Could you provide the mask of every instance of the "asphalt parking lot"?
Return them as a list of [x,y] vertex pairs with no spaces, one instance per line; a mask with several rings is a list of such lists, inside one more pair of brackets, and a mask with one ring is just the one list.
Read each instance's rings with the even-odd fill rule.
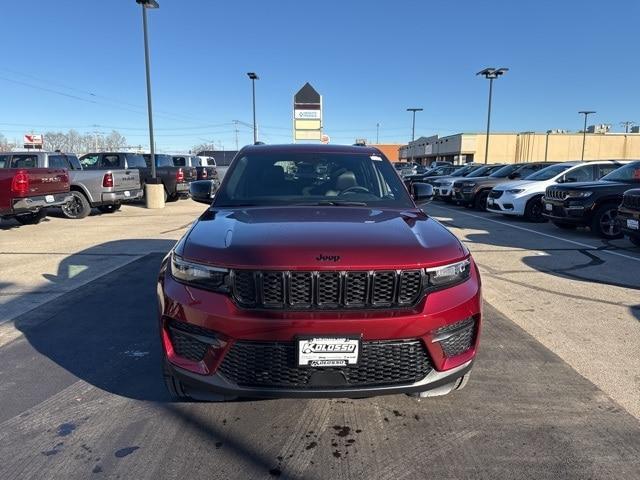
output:
[[1,223],[0,283],[0,478],[298,478],[636,478],[640,477],[640,280],[640,250],[623,241],[603,242],[583,231],[563,232],[547,224],[531,224],[433,202],[426,209],[468,244],[482,270],[486,305],[481,351],[467,388],[450,396],[419,401],[402,395],[358,400],[285,400],[241,401],[219,404],[170,402],[160,375],[160,346],[156,331],[155,280],[160,259],[204,207],[187,199],[156,212],[130,205],[111,215],[94,215],[78,223],[53,216],[41,225],[20,227],[9,222]]

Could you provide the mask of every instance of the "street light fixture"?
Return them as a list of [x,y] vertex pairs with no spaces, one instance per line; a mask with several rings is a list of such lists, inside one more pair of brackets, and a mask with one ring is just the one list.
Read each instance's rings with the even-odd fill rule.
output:
[[255,80],[259,80],[258,75],[254,72],[248,72],[247,75],[252,82],[252,88],[253,110],[253,132],[254,143],[255,145],[258,141],[257,133],[256,114],[255,90]]
[[488,105],[487,124],[486,133],[485,156],[484,163],[487,164],[488,162],[489,140],[490,136],[490,121],[491,117],[492,97],[493,80],[494,80],[506,73],[509,69],[504,67],[500,68],[489,67],[482,70],[475,75],[483,75],[485,78],[489,80],[489,98]]
[[158,9],[160,4],[155,0],[136,0],[137,3],[141,5],[142,13],[144,40],[145,60],[146,78],[147,100],[148,114],[149,134],[151,163],[151,170],[152,182],[155,182],[156,176],[155,154],[154,135],[153,131],[152,108],[151,87],[150,70],[150,66],[148,40],[147,21],[146,9]]
[[586,137],[587,119],[590,114],[594,114],[597,112],[595,111],[580,111],[577,113],[584,115],[583,139],[582,146],[582,151],[581,160],[584,160]]

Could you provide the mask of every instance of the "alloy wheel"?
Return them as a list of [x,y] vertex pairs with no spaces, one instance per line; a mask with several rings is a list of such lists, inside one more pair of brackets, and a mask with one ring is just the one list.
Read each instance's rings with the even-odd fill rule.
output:
[[600,219],[600,227],[602,232],[606,235],[612,237],[619,235],[621,231],[619,227],[616,222],[617,210],[616,208],[611,208],[603,213]]

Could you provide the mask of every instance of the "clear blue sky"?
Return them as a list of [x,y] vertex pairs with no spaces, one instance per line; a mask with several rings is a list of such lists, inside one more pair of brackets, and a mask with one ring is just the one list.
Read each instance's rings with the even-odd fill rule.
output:
[[[257,107],[261,138],[270,143],[291,142],[292,94],[309,80],[324,97],[324,127],[334,143],[352,143],[357,136],[375,140],[375,124],[380,123],[380,141],[403,142],[410,136],[411,118],[405,107],[423,107],[417,118],[416,136],[484,130],[488,82],[474,74],[485,66],[506,66],[512,70],[495,84],[493,126],[494,131],[514,131],[582,128],[578,109],[598,110],[593,122],[612,124],[617,131],[621,120],[640,120],[640,65],[639,54],[640,2],[611,0],[396,1],[326,0],[322,2],[270,1],[159,0],[162,8],[149,12],[153,88],[158,150],[181,150],[206,140],[215,140],[228,149],[236,147],[232,120],[251,121],[251,90],[246,71],[256,71],[261,77],[257,84]],[[81,131],[109,131],[113,126],[127,136],[131,144],[147,144],[141,11],[134,0],[83,1],[73,0],[2,1],[2,40],[0,44],[0,132],[12,139],[33,128],[34,132],[75,128]],[[251,130],[240,126],[240,145],[251,141]]]

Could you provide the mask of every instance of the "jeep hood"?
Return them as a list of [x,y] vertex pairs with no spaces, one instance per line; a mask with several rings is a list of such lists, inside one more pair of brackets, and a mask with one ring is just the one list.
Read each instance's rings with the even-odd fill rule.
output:
[[284,206],[209,210],[202,215],[186,236],[176,247],[176,251],[187,259],[226,267],[245,268],[322,270],[327,269],[394,269],[436,266],[463,259],[468,253],[455,236],[436,221],[417,209],[400,210],[334,206],[326,207],[292,207]]

